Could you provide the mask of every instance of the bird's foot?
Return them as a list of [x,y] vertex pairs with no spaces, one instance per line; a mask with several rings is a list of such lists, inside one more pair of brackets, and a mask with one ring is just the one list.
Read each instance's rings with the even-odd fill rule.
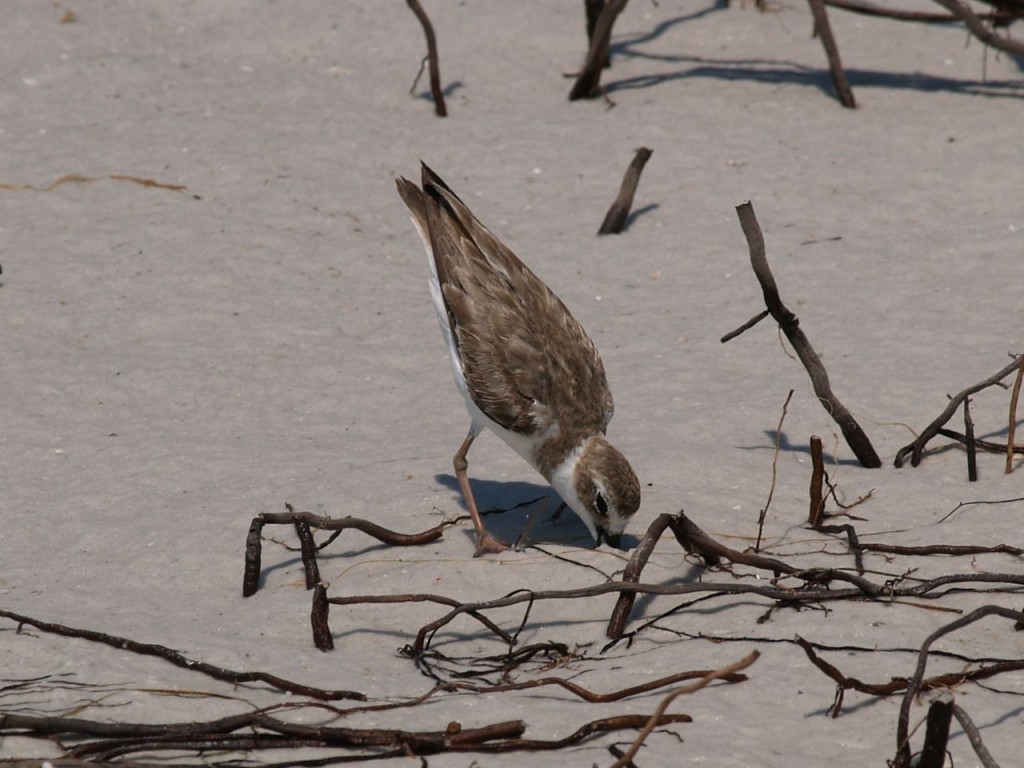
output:
[[510,548],[505,544],[497,540],[485,531],[478,535],[476,550],[474,556],[478,557],[484,554],[496,554],[506,551]]

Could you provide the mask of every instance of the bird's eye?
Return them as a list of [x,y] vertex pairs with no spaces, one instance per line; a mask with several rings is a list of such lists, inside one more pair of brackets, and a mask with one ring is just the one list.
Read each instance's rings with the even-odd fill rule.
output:
[[602,516],[607,517],[608,513],[608,506],[606,501],[601,493],[597,492],[595,496],[595,505],[598,511]]

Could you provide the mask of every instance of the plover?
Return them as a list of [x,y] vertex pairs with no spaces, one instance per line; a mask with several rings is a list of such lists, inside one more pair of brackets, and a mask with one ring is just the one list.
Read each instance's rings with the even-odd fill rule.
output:
[[499,552],[509,548],[486,532],[469,485],[467,453],[484,426],[496,433],[544,477],[600,543],[602,536],[615,547],[640,502],[640,483],[626,458],[606,440],[606,430],[613,413],[613,402],[600,356],[592,340],[559,298],[486,227],[440,177],[424,164],[422,168],[422,188],[405,178],[396,179],[398,189],[427,252],[430,269],[429,287],[452,361],[457,387],[463,396],[471,418],[468,434],[453,458],[454,471],[477,532],[476,555]]

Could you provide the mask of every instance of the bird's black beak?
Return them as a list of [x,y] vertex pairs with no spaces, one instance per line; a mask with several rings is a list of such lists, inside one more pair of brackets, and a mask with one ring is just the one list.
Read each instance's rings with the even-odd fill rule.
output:
[[602,539],[608,543],[611,546],[617,549],[621,549],[621,542],[622,534],[611,534],[603,529],[599,529],[598,534],[598,545],[600,545]]

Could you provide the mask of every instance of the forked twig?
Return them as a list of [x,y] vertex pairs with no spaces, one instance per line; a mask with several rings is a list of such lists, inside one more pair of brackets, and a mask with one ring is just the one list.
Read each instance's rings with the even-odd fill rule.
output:
[[822,404],[839,426],[847,442],[862,465],[868,468],[881,467],[881,462],[870,441],[853,416],[832,392],[828,375],[818,355],[799,326],[799,320],[783,303],[766,257],[764,238],[749,200],[736,208],[741,226],[748,243],[752,268],[761,286],[766,306],[770,314],[778,323],[810,376],[815,393]]
[[[446,521],[419,533],[407,534],[396,532],[365,519],[348,516],[337,518],[319,515],[309,512],[298,512],[286,502],[286,513],[262,513],[253,518],[246,537],[242,595],[247,598],[258,591],[261,571],[262,529],[266,524],[293,525],[296,529],[299,539],[307,589],[312,589],[320,580],[316,557],[317,551],[338,536],[342,531],[350,529],[357,530],[391,546],[418,546],[434,542],[443,535],[444,528],[453,523]],[[333,531],[332,537],[323,545],[317,546],[313,539],[311,529]]]
[[1024,620],[1024,613],[1012,610],[996,605],[985,605],[940,628],[928,636],[922,644],[914,674],[910,680],[902,701],[897,726],[897,752],[892,765],[896,768],[908,768],[911,764],[911,752],[909,742],[909,717],[911,707],[921,688],[930,647],[936,640],[950,633],[988,616],[995,615],[1017,622]]
[[898,451],[895,458],[894,463],[897,468],[901,467],[909,454],[911,461],[911,465],[916,467],[920,463],[924,449],[928,442],[938,434],[942,428],[956,412],[964,400],[971,395],[982,390],[997,384],[1009,375],[1018,369],[1024,356],[1014,355],[1011,363],[989,378],[965,389],[952,398],[939,416],[922,431],[918,438]]
[[710,673],[700,680],[688,686],[682,687],[671,692],[664,697],[630,748],[613,764],[610,768],[622,768],[631,762],[650,733],[661,721],[668,706],[679,696],[695,692],[705,687],[715,680],[747,668],[753,664],[760,656],[760,652],[755,650],[737,662]]

